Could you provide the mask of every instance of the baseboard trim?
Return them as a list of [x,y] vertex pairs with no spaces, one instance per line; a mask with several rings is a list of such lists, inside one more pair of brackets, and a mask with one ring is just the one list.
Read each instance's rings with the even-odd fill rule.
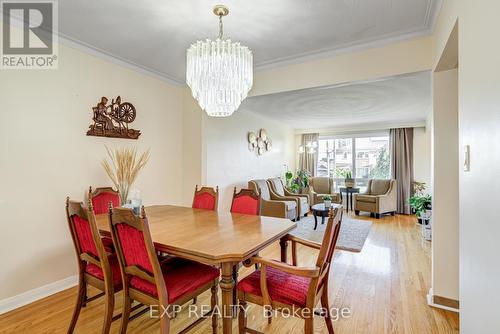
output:
[[33,289],[25,292],[18,295],[7,298],[0,301],[0,315],[10,311],[31,303],[77,285],[78,281],[78,276],[74,275],[58,281]]
[[452,299],[436,295],[433,294],[433,292],[432,287],[427,295],[427,302],[429,306],[438,308],[453,312],[460,313],[459,310],[459,301],[457,300]]

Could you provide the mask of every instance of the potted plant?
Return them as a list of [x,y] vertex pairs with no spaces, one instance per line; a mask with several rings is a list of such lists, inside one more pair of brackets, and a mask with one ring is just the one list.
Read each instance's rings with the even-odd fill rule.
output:
[[288,171],[285,174],[285,179],[287,188],[289,188],[292,192],[297,193],[302,193],[304,189],[308,187],[309,185],[309,172],[305,170],[298,170],[295,177],[293,176],[292,172]]
[[416,215],[418,219],[418,223],[422,225],[424,218],[428,218],[426,215],[427,210],[431,210],[432,206],[432,196],[424,193],[427,185],[423,182],[419,182],[415,181],[412,183],[413,191],[414,195],[409,198],[409,204],[413,211]]
[[328,195],[324,195],[323,198],[323,202],[325,206],[325,208],[330,208],[331,206],[332,200],[332,196]]
[[292,185],[293,173],[291,171],[287,171],[285,174],[285,181],[286,187],[291,189]]
[[347,188],[351,188],[354,187],[355,183],[355,181],[352,177],[352,173],[351,171],[347,171],[345,174],[345,185]]

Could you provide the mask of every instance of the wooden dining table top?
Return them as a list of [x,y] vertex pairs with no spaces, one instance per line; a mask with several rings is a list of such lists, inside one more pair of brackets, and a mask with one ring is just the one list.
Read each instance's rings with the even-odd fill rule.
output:
[[[240,262],[251,256],[268,245],[278,240],[296,227],[296,223],[286,219],[262,216],[247,215],[225,212],[221,212],[168,205],[156,205],[145,208],[153,242],[158,249],[167,253],[193,259],[211,264],[225,262]],[[109,233],[110,229],[108,214],[101,214],[96,216],[98,227],[105,234]]]

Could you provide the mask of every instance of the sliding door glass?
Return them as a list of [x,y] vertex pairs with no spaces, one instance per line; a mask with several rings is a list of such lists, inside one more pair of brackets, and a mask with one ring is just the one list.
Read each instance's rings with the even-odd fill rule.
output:
[[355,170],[356,168],[355,176],[357,185],[363,188],[365,187],[369,179],[388,179],[390,176],[389,138],[385,136],[381,137],[369,137],[355,138]]
[[332,177],[335,179],[337,188],[344,185],[344,180],[347,172],[351,172],[356,181],[356,185],[363,191],[365,188],[368,180],[373,178],[386,179],[390,177],[390,166],[389,139],[388,135],[371,136],[362,136],[339,138],[320,138],[318,148],[318,160],[317,175]]
[[320,139],[318,147],[318,159],[317,176],[325,176],[339,178],[344,178],[347,171],[353,171],[353,156],[352,145],[353,141],[351,137],[343,139]]

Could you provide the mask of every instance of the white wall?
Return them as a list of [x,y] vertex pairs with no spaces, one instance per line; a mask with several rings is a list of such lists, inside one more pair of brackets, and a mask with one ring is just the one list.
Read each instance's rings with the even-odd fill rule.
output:
[[[248,180],[280,176],[284,175],[284,164],[288,165],[291,171],[295,171],[295,138],[292,130],[276,122],[262,117],[243,108],[228,118],[218,118],[204,117],[204,138],[206,150],[206,184],[213,186],[218,185],[220,190],[219,207],[220,212],[229,210],[234,186],[247,188]],[[247,133],[251,131],[255,132],[262,128],[266,129],[269,136],[272,140],[273,149],[260,157],[248,150]]]
[[500,233],[500,225],[498,224],[500,183],[498,179],[498,167],[500,163],[500,151],[497,146],[500,141],[500,79],[500,67],[497,62],[500,57],[500,45],[496,42],[500,24],[498,17],[500,2],[488,0],[468,1],[464,0],[444,1],[437,25],[435,53],[436,62],[440,58],[444,45],[458,18],[459,29],[459,75],[458,79],[459,95],[459,169],[463,163],[462,150],[464,145],[470,145],[471,159],[471,168],[468,173],[460,169],[459,176],[459,199],[460,235],[459,239],[460,259],[460,327],[462,334],[477,333],[491,334],[500,332],[500,318],[498,314],[498,300],[500,296],[500,267],[498,263],[498,237]]
[[459,202],[458,169],[459,171],[458,142],[458,73],[456,69],[442,72],[434,72],[433,77],[433,97],[434,105],[432,117],[433,121],[433,150],[434,154],[433,169],[433,215],[432,219],[433,229],[432,258],[432,290],[433,295],[455,300],[459,300],[459,256],[458,252]]
[[[59,47],[59,69],[44,71],[1,71],[0,76],[0,193],[0,214],[3,218],[0,236],[0,300],[68,277],[76,274],[75,256],[69,233],[64,210],[66,196],[82,201],[89,185],[98,186],[111,185],[99,163],[106,155],[104,144],[110,147],[134,146],[142,150],[151,148],[151,160],[139,176],[135,187],[140,188],[145,203],[179,203],[182,187],[182,148],[182,99],[183,89],[132,71],[64,46]],[[132,127],[142,131],[139,141],[85,136],[92,121],[92,109],[103,95],[113,99],[117,95],[134,104],[137,110],[137,118]]]
[[431,134],[430,130],[424,127],[414,128],[413,137],[413,150],[414,172],[414,180],[418,182],[424,182],[426,185],[426,193],[431,193],[432,186],[431,181]]

